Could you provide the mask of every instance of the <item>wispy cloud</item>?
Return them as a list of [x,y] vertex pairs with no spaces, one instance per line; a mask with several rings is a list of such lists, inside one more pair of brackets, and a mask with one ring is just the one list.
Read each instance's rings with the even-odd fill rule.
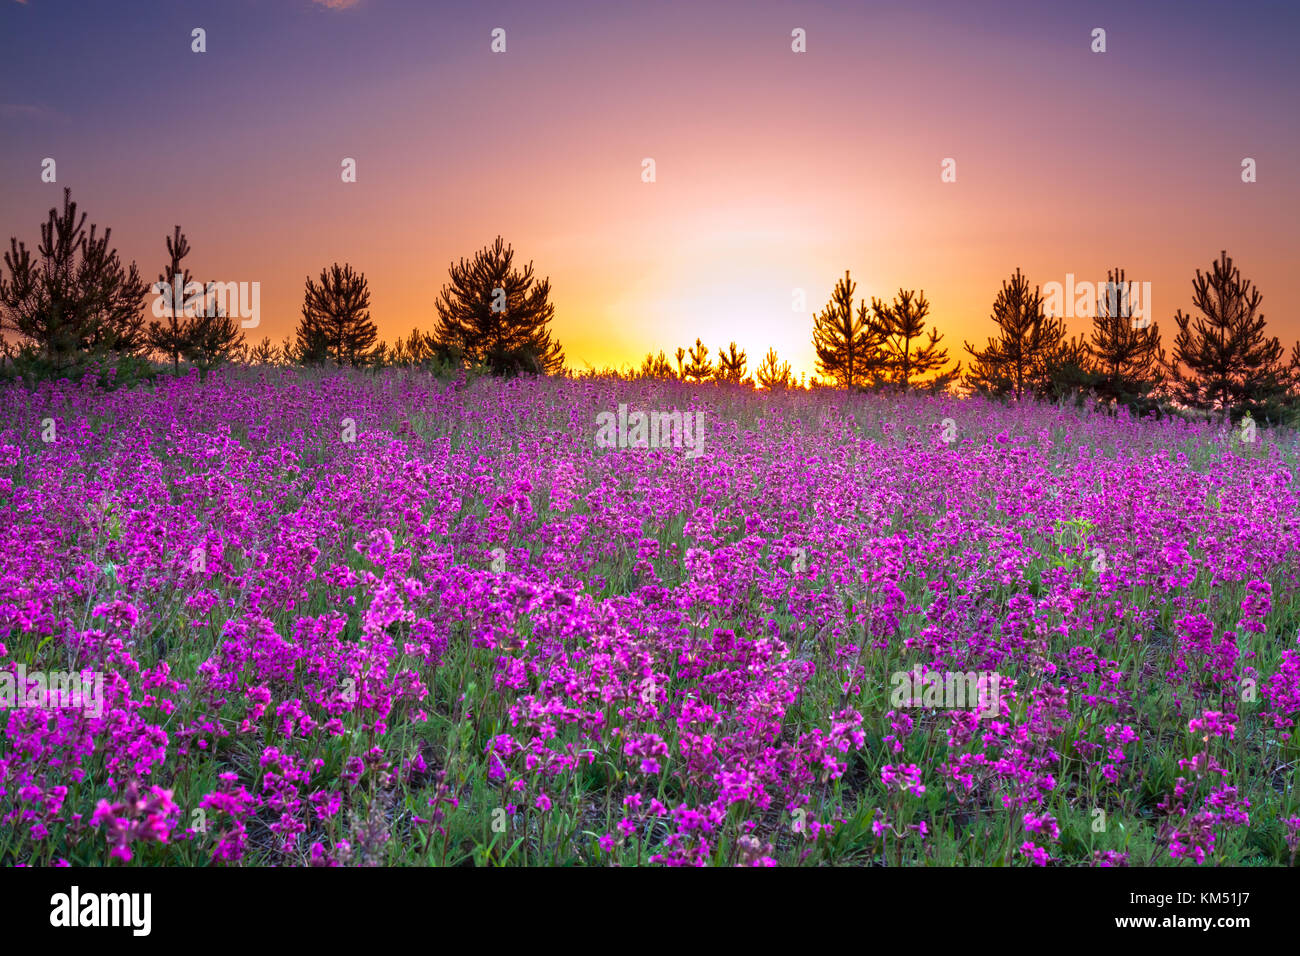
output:
[[[358,4],[361,0],[313,0],[316,4],[332,9],[346,9],[354,6]],[[19,2],[26,2],[26,0],[19,0]]]

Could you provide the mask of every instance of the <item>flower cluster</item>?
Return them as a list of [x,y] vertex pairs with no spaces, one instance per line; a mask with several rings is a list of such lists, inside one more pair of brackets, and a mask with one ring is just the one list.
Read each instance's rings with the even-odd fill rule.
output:
[[[1286,846],[1296,853],[1295,801],[1275,785],[1293,762],[1300,703],[1300,646],[1276,633],[1291,614],[1297,509],[1294,448],[1265,441],[1243,450],[1214,425],[970,399],[792,390],[781,394],[594,378],[485,379],[237,369],[114,392],[66,383],[0,388],[0,863],[345,865],[359,862],[761,865],[864,860],[1127,865],[1131,846],[1159,845],[1162,861],[1236,861],[1250,828],[1288,822]],[[592,422],[617,405],[708,412],[701,455],[598,445]],[[57,671],[102,677],[94,708],[26,694]],[[1138,801],[1139,781],[1178,777],[1157,821]],[[1075,839],[1096,810],[1155,840],[1123,842],[1118,827]],[[925,675],[900,698],[890,699],[896,674]],[[935,422],[959,422],[958,440],[935,441]],[[963,837],[978,819],[991,838]]]

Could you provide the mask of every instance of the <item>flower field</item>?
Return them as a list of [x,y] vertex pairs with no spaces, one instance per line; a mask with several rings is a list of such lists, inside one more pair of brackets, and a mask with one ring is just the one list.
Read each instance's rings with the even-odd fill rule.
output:
[[[1294,865],[1299,834],[1300,712],[1300,490],[1295,433],[941,397],[792,392],[607,379],[439,380],[425,374],[230,370],[127,391],[63,384],[0,391],[0,663],[9,700],[0,715],[0,864],[46,865]],[[633,411],[699,413],[702,446],[597,441],[598,428],[624,405]],[[81,693],[54,695],[54,675],[79,675]]]

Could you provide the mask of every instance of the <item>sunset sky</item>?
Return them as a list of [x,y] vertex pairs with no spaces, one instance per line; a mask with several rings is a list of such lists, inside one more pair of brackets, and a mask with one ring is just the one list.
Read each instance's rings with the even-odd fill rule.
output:
[[[369,277],[373,314],[385,339],[435,325],[434,301],[451,263],[502,235],[552,283],[556,334],[572,367],[638,364],[645,353],[702,340],[713,349],[735,339],[755,365],[771,345],[800,372],[812,372],[811,319],[848,268],[862,297],[891,297],[899,287],[924,289],[954,359],[964,338],[984,344],[993,295],[1017,265],[1036,283],[1104,280],[1111,265],[1152,283],[1154,314],[1169,345],[1175,309],[1190,307],[1192,276],[1225,249],[1262,291],[1270,330],[1288,345],[1300,335],[1300,107],[1300,5],[1293,3],[1000,3],[734,2],[465,2],[261,0],[108,3],[0,0],[0,239],[39,240],[38,226],[65,187],[151,282],[165,263],[164,239],[179,222],[195,250],[185,262],[199,278],[262,283],[262,327],[247,334],[280,341],[298,322],[305,278],[338,259]],[[40,182],[42,158],[56,158],[57,185]],[[341,182],[342,158],[357,159],[357,183]],[[192,28],[206,29],[207,53],[191,53]],[[492,28],[506,29],[507,52],[490,52]],[[940,162],[955,158],[957,182],[940,182]],[[807,53],[791,52],[792,29],[806,29]],[[1243,158],[1257,160],[1258,182],[1242,183]],[[1090,52],[1095,27],[1106,29],[1106,53]],[[642,183],[643,158],[656,160],[656,182]],[[793,289],[806,290],[807,311],[792,311]]]

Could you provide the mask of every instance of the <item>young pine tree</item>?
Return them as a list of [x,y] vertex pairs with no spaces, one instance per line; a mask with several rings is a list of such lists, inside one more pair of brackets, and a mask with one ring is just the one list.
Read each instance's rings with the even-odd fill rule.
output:
[[548,327],[554,316],[554,306],[549,300],[549,279],[535,280],[531,261],[522,270],[513,268],[513,250],[499,235],[493,245],[478,251],[471,260],[462,259],[450,267],[449,281],[434,304],[440,318],[433,337],[444,350],[456,350],[472,361],[484,363],[497,374],[511,374],[521,371],[555,374],[564,368],[564,353],[559,343],[553,340]]
[[1158,325],[1148,317],[1145,321],[1134,318],[1129,284],[1123,268],[1109,270],[1106,292],[1098,303],[1090,342],[1087,347],[1088,364],[1096,379],[1095,386],[1100,397],[1131,405],[1144,400],[1161,380],[1160,369],[1164,362]]
[[664,352],[660,351],[657,356],[647,352],[642,364],[635,377],[643,379],[674,379],[678,377],[675,373]]
[[698,383],[710,380],[714,374],[714,366],[708,357],[709,350],[698,337],[694,346],[688,352],[689,362],[685,365],[683,373],[683,381]]
[[1096,388],[1098,375],[1093,371],[1087,342],[1082,334],[1068,340],[1063,335],[1057,344],[1045,352],[1033,380],[1033,389],[1043,398],[1059,401],[1071,398],[1079,405],[1083,404],[1085,391]]
[[792,384],[791,367],[789,362],[780,362],[774,348],[770,348],[756,372],[756,378],[759,385],[765,389],[781,389],[788,388]]
[[187,319],[182,331],[182,350],[187,360],[199,369],[201,379],[205,378],[208,371],[224,363],[237,360],[247,347],[244,341],[239,321],[228,313],[217,299],[211,282],[205,289],[203,302]]
[[376,343],[377,331],[369,312],[369,290],[364,274],[352,270],[351,266],[336,263],[322,272],[318,283],[307,277],[304,302],[294,350],[296,360],[305,364],[320,364],[329,358],[339,365],[359,365],[367,362]]
[[326,360],[326,350],[323,337],[313,331],[309,331],[305,340],[301,328],[292,335],[286,335],[282,341],[279,351],[285,363],[289,365],[295,364],[313,366],[323,365]]
[[977,349],[967,342],[964,349],[974,358],[965,379],[966,383],[977,390],[992,394],[1013,394],[1017,400],[1034,387],[1041,387],[1048,378],[1051,366],[1063,344],[1065,330],[1062,318],[1045,315],[1040,288],[1029,286],[1028,279],[1017,269],[1009,282],[1005,280],[993,304],[991,318],[998,327],[998,337],[989,337],[986,349]]
[[864,300],[854,312],[853,299],[856,286],[846,269],[844,279],[837,281],[828,305],[814,317],[813,342],[817,355],[818,371],[827,376],[839,386],[849,390],[866,384],[879,369],[879,352],[883,341],[871,320]]
[[180,225],[175,225],[173,236],[165,238],[168,255],[168,263],[151,289],[155,296],[161,296],[166,308],[166,315],[160,320],[151,321],[147,335],[149,347],[169,358],[173,366],[174,375],[179,375],[179,362],[186,349],[186,297],[185,290],[194,280],[187,267],[182,266],[182,261],[191,251],[187,238],[182,231]]
[[928,339],[924,339],[925,321],[929,313],[929,304],[922,291],[919,295],[913,291],[900,289],[892,305],[872,297],[873,327],[882,341],[882,370],[887,381],[900,386],[904,392],[910,387],[914,378],[936,372],[949,362],[947,350],[939,347],[941,336],[935,327],[931,327]]
[[260,342],[249,350],[248,355],[249,364],[256,366],[275,366],[281,363],[280,351],[272,342],[269,337],[264,336]]
[[1270,410],[1284,395],[1289,372],[1282,364],[1283,349],[1278,339],[1265,336],[1265,319],[1259,308],[1263,297],[1250,281],[1243,279],[1225,250],[1207,274],[1197,270],[1193,285],[1193,306],[1201,315],[1186,315],[1179,309],[1174,318],[1178,328],[1168,369],[1174,398],[1185,405],[1218,411],[1227,419],[1247,410]]
[[0,275],[0,332],[14,332],[25,351],[40,363],[42,373],[58,376],[78,368],[88,357],[109,354],[133,356],[146,347],[143,302],[147,289],[134,263],[127,269],[109,244],[111,228],[98,237],[95,223],[85,230],[86,213],[78,218],[76,203],[70,200],[70,189],[65,189],[62,213],[51,207],[34,258],[25,244],[14,238],[3,259],[9,276]]
[[746,378],[747,356],[743,350],[737,350],[736,342],[732,341],[725,352],[721,347],[718,353],[718,364],[714,372],[715,381],[733,384],[740,384]]
[[400,367],[418,367],[431,356],[429,337],[418,329],[413,329],[405,339],[398,337],[389,353],[389,364]]

